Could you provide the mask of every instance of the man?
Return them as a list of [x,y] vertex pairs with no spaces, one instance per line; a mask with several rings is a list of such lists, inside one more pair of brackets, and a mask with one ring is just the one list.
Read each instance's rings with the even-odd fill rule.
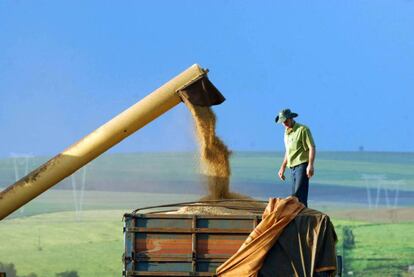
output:
[[307,207],[308,190],[309,186],[309,180],[314,174],[315,145],[309,128],[296,122],[293,118],[297,117],[298,113],[294,113],[289,109],[284,109],[276,117],[275,121],[284,125],[285,129],[284,140],[286,150],[282,164],[278,173],[279,178],[284,181],[285,177],[284,173],[287,166],[292,170],[291,171],[293,184],[292,185],[292,195],[295,196]]

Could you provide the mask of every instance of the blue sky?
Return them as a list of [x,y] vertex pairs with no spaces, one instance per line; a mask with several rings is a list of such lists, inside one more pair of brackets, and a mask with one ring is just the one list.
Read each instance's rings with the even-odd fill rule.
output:
[[[6,157],[13,153],[29,153],[35,155],[54,155],[95,129],[194,63],[210,69],[210,78],[228,100],[214,109],[218,117],[218,133],[232,150],[283,150],[283,127],[274,125],[274,117],[279,110],[288,107],[299,114],[298,121],[310,126],[319,150],[356,151],[360,145],[370,151],[414,151],[413,110],[414,94],[414,0],[367,1],[66,1],[15,1],[0,1],[0,126],[1,130],[0,157]],[[114,148],[111,152],[162,151],[186,151],[195,149],[191,118],[184,105],[179,105]]]

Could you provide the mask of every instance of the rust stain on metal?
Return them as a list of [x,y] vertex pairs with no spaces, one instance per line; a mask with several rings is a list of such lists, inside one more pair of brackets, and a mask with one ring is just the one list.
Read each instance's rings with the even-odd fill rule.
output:
[[59,154],[47,162],[30,173],[24,177],[22,178],[12,185],[8,187],[0,193],[0,200],[4,198],[2,197],[7,193],[13,190],[18,187],[25,186],[25,185],[36,181],[41,175],[44,172],[50,167],[51,167],[57,164],[62,157],[64,155],[60,154]]
[[27,184],[28,183],[35,182],[43,172],[45,172],[48,168],[53,166],[59,162],[63,155],[61,154],[59,154],[44,164],[40,167],[35,170],[31,173],[23,178],[22,181]]
[[14,186],[10,186],[8,187],[1,192],[0,193],[0,199],[1,201],[4,197],[2,196],[4,195],[8,192],[12,190],[13,190]]

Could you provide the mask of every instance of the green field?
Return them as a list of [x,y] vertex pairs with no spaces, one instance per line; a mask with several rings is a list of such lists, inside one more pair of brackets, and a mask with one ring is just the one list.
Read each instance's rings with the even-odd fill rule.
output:
[[[201,197],[198,195],[188,194],[156,193],[134,192],[118,192],[96,191],[85,190],[83,199],[82,210],[110,210],[115,209],[127,211],[131,211],[139,207],[145,207],[164,204],[194,201]],[[41,214],[65,211],[77,211],[74,201],[73,191],[61,189],[62,190],[50,190],[44,193],[24,206],[24,210],[19,210],[8,217],[12,218],[19,217],[24,217]],[[79,195],[76,196],[79,200]]]
[[[337,246],[338,253],[342,255],[344,259],[344,276],[348,276],[351,271],[353,276],[413,276],[408,273],[408,266],[413,264],[414,258],[414,222],[388,223],[375,223],[356,221],[333,219],[334,224],[339,237],[339,242]],[[355,239],[355,245],[348,249],[343,245],[344,227],[347,227],[351,229]]]
[[[57,185],[57,189],[49,190],[0,223],[0,263],[14,263],[20,277],[34,271],[38,277],[53,277],[60,272],[76,270],[81,277],[101,276],[120,276],[122,269],[121,259],[123,250],[122,215],[136,208],[171,203],[195,201],[203,194],[198,173],[197,155],[189,153],[140,153],[104,155],[87,166],[86,188],[82,199],[80,195],[78,174],[76,195],[72,189],[71,177]],[[311,193],[331,189],[331,194],[318,200],[314,198],[310,202],[311,207],[326,212],[332,219],[339,237],[338,253],[344,255],[346,272],[351,276],[409,276],[408,265],[414,265],[414,205],[413,197],[414,185],[414,153],[375,153],[323,152],[318,154],[316,175],[312,182]],[[276,172],[281,160],[281,153],[264,152],[260,153],[233,153],[231,161],[232,173],[232,189],[259,192],[267,189],[267,195],[276,196],[275,189],[288,191],[288,185],[277,180]],[[387,208],[382,201],[377,209],[368,209],[365,196],[367,182],[374,187],[379,184],[391,190],[398,186],[402,191],[400,195],[402,206]],[[1,159],[0,164],[0,186],[5,186],[15,181],[13,159]],[[356,243],[350,247],[343,247],[343,228],[351,229]],[[38,157],[31,160],[29,168],[34,168],[47,159]],[[355,203],[342,200],[344,191],[360,201]],[[81,212],[74,212],[81,204]],[[253,197],[261,194],[248,194]]]
[[84,211],[81,222],[76,220],[76,215],[72,212],[62,212],[10,220],[0,223],[0,234],[2,238],[0,256],[0,261],[4,263],[15,263],[18,275],[25,275],[32,272],[42,277],[55,276],[56,273],[72,270],[78,271],[79,276],[120,276],[122,271],[122,264],[121,260],[123,247],[122,219],[123,211],[119,210]]
[[[122,230],[123,224],[121,220],[124,210],[91,210],[82,213],[80,221],[74,212],[60,212],[7,220],[0,224],[1,247],[0,256],[0,262],[7,263],[14,263],[19,275],[26,275],[32,272],[43,277],[53,277],[56,273],[72,270],[78,271],[79,276],[89,277],[120,276],[122,271],[123,235]],[[402,276],[407,271],[408,265],[414,262],[414,222],[388,223],[376,224],[332,218],[340,240],[337,249],[345,258],[345,267],[347,272],[352,271],[354,276]],[[344,226],[349,226],[352,230],[355,237],[355,246],[350,249],[342,249],[342,230]]]
[[[193,194],[201,191],[193,185],[200,182],[198,174],[198,158],[196,153],[132,153],[130,154],[105,154],[88,165],[87,172],[88,188],[95,190],[108,190],[117,187],[121,190],[156,192],[167,191],[172,184],[180,192],[190,189]],[[397,186],[402,190],[414,191],[414,153],[360,152],[318,152],[316,162],[316,171],[313,182],[322,185],[357,187],[365,188],[368,183],[379,183],[386,187],[393,188]],[[277,177],[277,172],[282,159],[282,153],[270,152],[235,152],[231,157],[232,181],[235,185],[268,183],[275,184],[281,184]],[[14,162],[12,158],[0,159],[0,186],[5,186],[15,182],[15,175]],[[45,157],[35,157],[28,162],[29,169],[33,169],[48,159]],[[70,180],[66,179],[57,187],[71,188]],[[17,163],[21,173],[24,166],[24,158]]]

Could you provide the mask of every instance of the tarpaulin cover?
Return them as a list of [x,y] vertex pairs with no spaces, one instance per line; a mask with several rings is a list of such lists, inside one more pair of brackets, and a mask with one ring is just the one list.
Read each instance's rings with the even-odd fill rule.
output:
[[298,276],[314,277],[323,276],[335,276],[336,266],[336,250],[335,246],[337,238],[334,228],[328,216],[316,210],[304,208],[296,217],[285,229],[269,252],[258,275],[260,277],[275,277]]
[[290,197],[286,198],[271,198],[262,216],[262,220],[258,225],[251,233],[238,251],[223,264],[217,268],[217,276],[233,276],[243,277],[258,276],[258,273],[268,252],[282,232],[285,227],[289,224],[304,207],[304,205],[300,203],[296,197]]
[[249,236],[241,247],[238,252],[217,269],[217,276],[235,276],[240,277],[257,276],[261,277],[296,276],[334,276],[336,268],[336,254],[335,245],[337,238],[332,224],[328,216],[318,211],[306,208],[294,197],[289,197],[285,199],[270,199],[263,215],[262,221]]

